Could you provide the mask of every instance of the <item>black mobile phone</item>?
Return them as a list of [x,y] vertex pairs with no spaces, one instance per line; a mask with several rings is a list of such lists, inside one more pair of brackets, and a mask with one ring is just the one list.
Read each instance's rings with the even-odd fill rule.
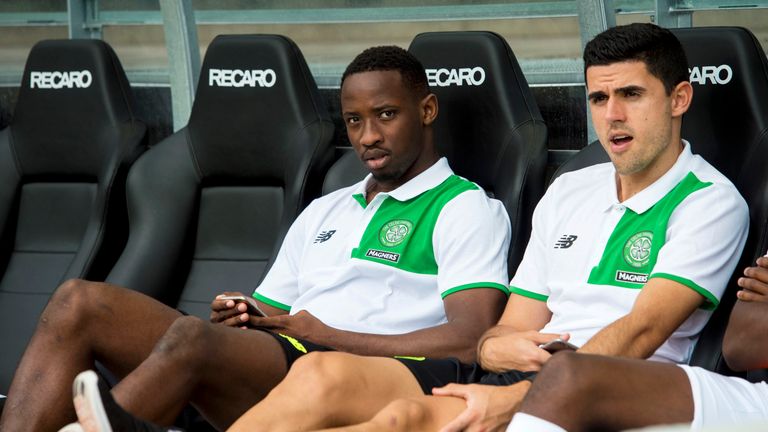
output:
[[247,304],[248,313],[253,315],[265,317],[268,315],[259,308],[257,303],[254,299],[250,297],[242,296],[234,295],[236,296],[222,296],[219,300],[233,300],[236,302],[241,302]]
[[539,347],[553,354],[556,352],[566,350],[574,351],[579,348],[575,345],[561,339],[556,339],[544,344],[539,345]]

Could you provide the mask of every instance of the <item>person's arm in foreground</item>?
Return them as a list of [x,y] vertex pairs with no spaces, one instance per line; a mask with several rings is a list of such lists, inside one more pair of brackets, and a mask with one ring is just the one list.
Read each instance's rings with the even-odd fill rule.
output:
[[745,269],[744,276],[738,280],[738,285],[743,289],[737,293],[738,300],[732,311],[723,342],[723,354],[729,367],[737,371],[741,371],[768,367],[768,257],[759,257],[755,266]]

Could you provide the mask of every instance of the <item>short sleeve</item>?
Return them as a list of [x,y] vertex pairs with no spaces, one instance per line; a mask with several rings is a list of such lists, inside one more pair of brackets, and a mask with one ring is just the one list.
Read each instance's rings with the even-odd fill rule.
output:
[[263,280],[253,293],[253,297],[274,307],[288,311],[299,296],[299,286],[298,282],[301,257],[306,243],[305,222],[314,205],[310,204],[297,218],[291,226],[285,237],[272,266]]
[[543,228],[549,225],[545,221],[548,198],[554,188],[554,184],[535,208],[532,221],[532,232],[521,262],[510,284],[510,292],[519,295],[546,302],[550,294],[548,286],[548,270]]
[[747,205],[734,187],[718,184],[714,184],[690,195],[677,207],[670,219],[665,243],[660,249],[656,264],[649,278],[664,278],[676,281],[696,291],[706,299],[704,309],[714,309],[719,303],[720,299],[740,257],[747,235],[749,220]]
[[510,224],[508,216],[501,202],[487,197],[482,189],[464,191],[447,203],[443,208],[438,218],[433,235],[433,244],[438,270],[438,288],[442,297],[467,289],[488,287],[498,289],[508,294],[508,278],[507,263],[510,238]]

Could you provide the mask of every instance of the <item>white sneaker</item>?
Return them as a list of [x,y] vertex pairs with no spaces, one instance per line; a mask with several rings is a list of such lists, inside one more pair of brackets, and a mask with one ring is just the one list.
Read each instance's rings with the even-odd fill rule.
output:
[[[90,432],[112,432],[112,428],[106,413],[104,407],[99,389],[99,379],[97,374],[93,370],[89,370],[79,373],[73,383],[73,398],[79,421],[80,430]],[[66,432],[74,432],[77,430],[74,429]]]

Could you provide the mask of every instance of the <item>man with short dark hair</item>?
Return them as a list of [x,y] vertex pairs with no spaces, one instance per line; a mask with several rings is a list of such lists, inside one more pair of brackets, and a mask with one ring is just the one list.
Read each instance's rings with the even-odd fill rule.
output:
[[316,200],[305,209],[291,227],[271,269],[253,296],[268,318],[246,313],[246,303],[217,298],[211,304],[211,324],[181,313],[139,293],[106,284],[70,280],[57,290],[41,317],[39,326],[16,373],[0,426],[4,431],[52,430],[74,417],[69,393],[74,376],[99,361],[123,379],[112,391],[116,401],[132,414],[159,424],[170,424],[189,401],[215,426],[223,430],[264,396],[284,377],[294,360],[311,351],[342,350],[364,355],[454,356],[472,362],[478,337],[500,316],[507,293],[507,256],[510,238],[509,218],[500,202],[489,198],[479,186],[453,174],[446,160],[438,156],[433,139],[432,125],[438,113],[437,98],[429,92],[423,66],[408,52],[398,47],[377,47],[365,51],[347,68],[342,84],[342,108],[350,143],[371,174],[362,181]]
[[687,79],[687,62],[681,44],[668,30],[649,24],[634,24],[606,30],[587,44],[584,55],[589,104],[595,130],[611,161],[562,175],[550,187],[534,213],[532,234],[522,262],[511,283],[511,295],[499,324],[485,333],[478,346],[479,364],[467,365],[455,359],[392,359],[366,358],[344,353],[319,353],[302,359],[275,390],[233,425],[233,430],[302,430],[360,424],[353,430],[496,430],[507,425],[539,369],[552,358],[552,351],[573,345],[579,352],[681,363],[688,361],[694,341],[717,304],[740,255],[746,237],[748,218],[746,203],[729,180],[691,150],[690,144],[680,138],[682,117],[691,104],[692,88]]

